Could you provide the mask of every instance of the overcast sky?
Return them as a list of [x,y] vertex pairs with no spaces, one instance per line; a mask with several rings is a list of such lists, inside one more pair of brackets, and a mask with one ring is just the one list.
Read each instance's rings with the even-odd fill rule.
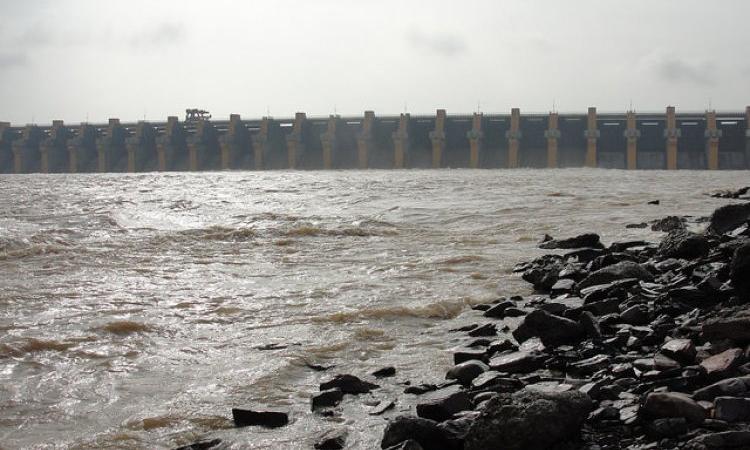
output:
[[183,115],[186,107],[206,108],[217,118],[240,112],[244,117],[290,116],[299,110],[318,117],[333,113],[358,115],[370,108],[378,114],[433,113],[438,107],[453,112],[507,112],[513,105],[530,112],[549,112],[554,101],[560,111],[584,111],[590,104],[602,111],[623,111],[632,103],[636,110],[661,111],[670,103],[684,110],[705,110],[711,101],[715,109],[743,110],[750,101],[750,1],[746,0],[574,0],[422,0],[262,0],[159,0],[115,1],[89,0],[0,0],[0,121],[45,123],[57,118],[73,123],[118,117],[124,120],[160,120],[169,115]]

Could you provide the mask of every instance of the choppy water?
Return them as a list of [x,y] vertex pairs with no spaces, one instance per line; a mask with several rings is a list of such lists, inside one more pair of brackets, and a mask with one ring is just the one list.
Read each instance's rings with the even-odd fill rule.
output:
[[[510,273],[514,264],[540,253],[534,246],[544,233],[565,236],[588,230],[600,232],[604,241],[657,237],[651,230],[625,229],[624,224],[676,214],[705,215],[727,201],[705,197],[704,192],[747,185],[748,172],[641,172],[577,170],[447,171],[242,172],[117,175],[13,175],[0,177],[0,448],[168,448],[204,437],[220,437],[235,448],[310,448],[317,434],[335,424],[351,426],[349,442],[354,448],[375,448],[385,423],[384,418],[368,416],[366,405],[401,391],[398,381],[435,381],[451,363],[450,348],[458,344],[446,330],[472,320],[468,307],[503,294],[530,294],[528,286]],[[399,373],[372,397],[346,398],[344,418],[328,421],[309,413],[309,398],[325,375],[306,368],[305,362],[336,365],[334,372],[366,373],[393,364]],[[230,408],[239,405],[281,406],[292,410],[292,425],[278,430],[231,429]],[[399,403],[392,415],[410,407]],[[287,347],[262,351],[267,344]],[[645,204],[660,198],[660,207]]]

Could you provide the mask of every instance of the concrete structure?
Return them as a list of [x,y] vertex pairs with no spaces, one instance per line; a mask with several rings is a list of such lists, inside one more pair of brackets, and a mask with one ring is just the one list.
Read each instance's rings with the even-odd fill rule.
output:
[[522,114],[516,107],[508,114],[449,115],[442,109],[431,115],[378,116],[372,111],[365,112],[364,116],[312,118],[300,112],[294,118],[245,120],[234,114],[227,120],[201,120],[182,122],[176,117],[169,117],[166,122],[123,123],[114,118],[103,124],[83,124],[73,127],[56,120],[50,125],[15,126],[0,121],[0,173],[126,172],[192,170],[364,169],[419,168],[542,168],[591,167],[629,169],[750,169],[750,106],[743,112],[706,111],[699,113],[684,113],[671,106],[661,113],[600,113],[593,107],[584,114]]

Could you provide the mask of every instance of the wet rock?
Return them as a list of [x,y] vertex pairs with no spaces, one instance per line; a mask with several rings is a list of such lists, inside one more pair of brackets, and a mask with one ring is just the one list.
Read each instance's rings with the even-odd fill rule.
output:
[[456,380],[464,386],[471,384],[473,380],[484,372],[489,371],[489,366],[483,362],[478,360],[469,360],[456,365],[447,372],[446,379],[452,380]]
[[744,450],[750,447],[750,431],[726,431],[722,432],[709,434],[704,434],[694,438],[685,444],[682,450],[730,450],[728,449]]
[[668,232],[680,230],[684,230],[686,227],[685,223],[686,219],[681,217],[675,216],[667,216],[667,217],[653,221],[651,227],[651,231],[657,231]]
[[382,400],[376,405],[367,413],[370,415],[380,415],[389,410],[395,407],[395,402],[392,400]]
[[425,394],[425,393],[437,390],[437,386],[433,384],[419,384],[421,385],[411,386],[405,388],[404,393],[408,394],[421,395]]
[[378,385],[362,380],[355,376],[347,374],[336,375],[333,379],[320,384],[320,390],[322,391],[335,388],[339,388],[344,394],[358,394],[369,393],[370,391],[379,387]]
[[417,443],[425,450],[456,450],[460,449],[460,441],[439,427],[437,422],[427,419],[408,416],[399,416],[389,422],[385,429],[381,444],[381,449],[386,449],[411,440]]
[[551,287],[550,292],[553,295],[558,295],[567,293],[572,292],[575,287],[576,283],[573,279],[560,279]]
[[626,223],[625,228],[630,229],[643,229],[648,227],[649,226],[648,223],[644,222],[639,223],[627,224]]
[[461,411],[471,410],[473,407],[470,396],[464,391],[457,386],[453,386],[424,395],[422,401],[416,405],[417,415],[422,418],[433,420],[439,422],[447,420],[453,417],[453,415]]
[[501,372],[514,373],[529,373],[543,366],[543,356],[532,352],[520,351],[507,354],[496,356],[490,359],[489,366],[492,370]]
[[584,289],[593,286],[606,284],[625,279],[632,279],[649,281],[653,280],[653,275],[645,268],[640,264],[630,261],[623,261],[600,269],[592,273],[578,284],[578,289]]
[[389,366],[377,370],[372,373],[373,377],[380,378],[391,377],[395,375],[396,371],[395,367]]
[[646,324],[650,322],[650,316],[649,311],[647,306],[642,304],[638,304],[630,307],[623,311],[620,315],[621,320],[625,323],[636,325],[642,325]]
[[509,396],[499,396],[490,400],[471,426],[464,445],[465,450],[501,449],[506,450],[543,450],[577,438],[584,421],[593,407],[589,397],[579,392],[573,391],[558,393],[532,392],[523,390]]
[[648,201],[647,204],[650,205],[658,205],[660,204],[660,200],[657,199],[657,200]]
[[696,351],[694,343],[689,339],[674,339],[665,343],[660,350],[663,354],[683,364],[687,365],[691,364],[695,361]]
[[512,334],[520,344],[521,343],[533,337],[539,337],[544,345],[550,347],[554,347],[558,345],[575,343],[581,340],[585,334],[583,328],[576,322],[572,320],[551,314],[542,310],[534,310],[526,316],[522,322]]
[[453,354],[454,364],[460,364],[467,361],[474,360],[479,360],[483,361],[486,359],[485,350],[462,350],[456,352]]
[[500,340],[494,341],[488,346],[486,354],[490,355],[494,355],[494,354],[510,350],[513,351],[517,351],[519,347],[509,340],[506,339],[501,341]]
[[311,399],[311,406],[312,412],[320,408],[333,407],[339,404],[343,398],[344,392],[339,388],[334,388],[325,390],[313,395]]
[[477,390],[510,393],[518,391],[524,387],[524,383],[516,378],[509,378],[505,373],[494,371],[486,371],[471,381],[473,389]]
[[738,348],[730,349],[705,359],[699,364],[706,371],[706,376],[710,379],[715,379],[724,378],[731,375],[734,370],[740,365],[743,359],[743,350]]
[[699,258],[706,255],[710,248],[710,244],[705,236],[686,231],[675,231],[668,234],[662,241],[658,249],[658,254],[663,257],[674,258],[692,259]]
[[651,421],[646,424],[646,430],[648,435],[655,438],[671,438],[680,436],[685,434],[689,431],[687,420],[682,417],[677,418],[664,418]]
[[222,443],[222,439],[215,439],[209,440],[199,441],[188,445],[175,448],[174,450],[208,450],[217,446]]
[[750,243],[741,246],[736,249],[733,255],[730,270],[730,278],[734,287],[740,292],[749,297],[745,298],[750,301]]
[[516,307],[510,307],[505,310],[505,317],[519,317],[527,315],[526,311]]
[[289,421],[288,413],[277,410],[269,410],[257,411],[249,409],[239,408],[233,408],[232,411],[233,420],[236,427],[253,426],[261,426],[269,428],[277,428],[287,425]]
[[486,317],[495,318],[504,318],[505,316],[504,312],[507,308],[515,306],[515,303],[511,301],[504,301],[494,305],[482,314]]
[[410,439],[400,443],[391,447],[389,447],[385,450],[424,450],[424,448],[416,441]]
[[494,336],[497,335],[497,330],[496,325],[491,323],[487,323],[471,330],[468,332],[468,336],[475,337]]
[[673,392],[666,392],[662,393],[650,393],[646,398],[640,410],[640,414],[647,419],[672,418],[685,418],[690,424],[700,424],[707,416],[706,410],[687,395]]
[[488,338],[479,338],[472,340],[468,345],[467,343],[467,347],[471,348],[478,347],[488,347],[492,342],[492,340]]
[[592,233],[587,233],[570,238],[562,239],[555,239],[547,240],[539,244],[539,248],[544,249],[564,249],[587,248],[603,248],[603,245],[601,244],[599,235]]
[[702,331],[703,337],[711,341],[727,339],[740,343],[746,343],[750,342],[750,315],[746,315],[735,317],[709,319],[702,325]]
[[722,234],[732,230],[750,220],[750,203],[740,203],[722,206],[714,211],[710,219],[708,230],[716,234]]
[[750,391],[750,376],[744,376],[742,377],[738,377],[725,379],[700,389],[693,392],[693,399],[701,401],[711,401],[715,398],[721,396],[743,396]]
[[348,432],[344,429],[332,429],[322,434],[314,445],[314,448],[318,450],[339,450],[344,448]]
[[750,399],[745,398],[727,397],[718,397],[714,400],[715,408],[714,418],[720,420],[728,422],[750,421]]
[[750,191],[750,187],[744,187],[734,191],[730,190],[725,190],[716,192],[711,194],[711,197],[718,198],[732,198],[736,199],[746,194]]

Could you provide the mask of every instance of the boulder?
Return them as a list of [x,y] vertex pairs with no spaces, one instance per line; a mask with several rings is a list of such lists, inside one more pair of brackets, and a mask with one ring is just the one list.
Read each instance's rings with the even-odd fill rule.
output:
[[701,257],[706,255],[710,248],[710,244],[705,236],[683,230],[670,232],[662,241],[659,246],[657,253],[662,257],[671,258],[693,259]]
[[496,324],[488,323],[477,327],[469,331],[468,335],[472,337],[480,337],[493,336],[497,335],[497,329]]
[[576,391],[556,392],[532,392],[523,390],[511,395],[500,395],[489,400],[486,406],[472,424],[466,437],[464,450],[473,450],[501,449],[506,450],[544,450],[577,438],[582,426],[593,406],[591,399],[586,395]]
[[715,408],[714,418],[720,420],[728,422],[744,422],[750,420],[750,399],[745,398],[727,397],[718,397],[714,400]]
[[650,318],[649,310],[647,306],[643,304],[637,304],[630,307],[623,311],[620,315],[621,320],[625,323],[635,325],[644,325],[649,323],[651,319]]
[[311,399],[311,406],[312,412],[320,408],[329,407],[333,407],[339,404],[343,398],[344,392],[339,388],[334,388],[325,390],[313,395]]
[[585,337],[585,332],[582,326],[573,320],[551,314],[542,310],[534,310],[526,316],[517,329],[513,331],[513,335],[519,343],[523,342],[533,337],[539,337],[544,345],[549,347],[553,347],[564,344],[576,343]]
[[450,419],[457,413],[461,411],[471,410],[473,407],[470,396],[464,391],[457,386],[452,386],[425,395],[417,405],[416,410],[419,417],[440,422]]
[[389,421],[384,431],[383,437],[381,441],[381,449],[387,449],[400,444],[404,442],[413,441],[417,443],[425,450],[457,450],[461,449],[461,442],[438,426],[438,423],[432,420],[409,416],[399,416]]
[[684,230],[686,227],[685,223],[686,219],[682,217],[674,216],[667,216],[667,217],[653,221],[651,227],[651,231],[658,231],[669,232],[677,230]]
[[265,410],[259,411],[242,408],[233,408],[232,411],[233,420],[236,427],[253,426],[261,426],[269,428],[276,428],[284,426],[288,424],[289,420],[287,412],[275,410]]
[[700,365],[705,370],[706,374],[709,379],[715,379],[724,378],[732,374],[732,373],[741,363],[743,359],[743,350],[738,348],[733,348],[709,357],[703,360]]
[[673,392],[655,392],[648,394],[639,412],[645,418],[650,420],[662,418],[684,418],[691,424],[701,424],[707,416],[706,410],[695,401],[685,394]]
[[630,261],[621,261],[621,262],[607,266],[592,273],[581,281],[577,286],[579,290],[598,285],[602,285],[625,279],[632,279],[648,281],[653,280],[653,275],[645,268],[640,264]]
[[358,394],[369,393],[370,391],[379,387],[378,385],[364,381],[355,376],[347,374],[336,375],[333,379],[320,384],[320,390],[322,391],[335,388],[339,388],[344,394]]
[[489,371],[489,366],[483,362],[478,360],[469,360],[456,365],[447,372],[446,379],[452,380],[455,379],[464,386],[471,384],[473,380],[484,372]]
[[715,341],[727,339],[740,343],[746,343],[750,342],[750,315],[745,315],[734,317],[709,319],[702,325],[702,333],[705,338],[711,341]]
[[750,203],[737,203],[723,206],[715,210],[711,216],[708,231],[717,234],[722,234],[732,230],[750,220]]
[[746,300],[750,298],[750,243],[746,243],[736,249],[733,255],[730,268],[730,277],[733,287],[746,296]]
[[695,360],[696,354],[695,344],[689,339],[673,339],[661,346],[660,352],[674,360],[686,365],[692,364]]
[[484,350],[475,350],[470,349],[466,350],[462,350],[458,351],[453,354],[454,364],[458,365],[464,362],[472,360],[482,360],[482,361],[486,359],[486,354]]
[[682,448],[684,450],[744,450],[750,447],[750,431],[723,431],[723,432],[703,434],[688,441]]
[[493,370],[500,372],[513,373],[527,373],[538,369],[543,366],[544,356],[535,353],[524,351],[518,351],[507,354],[503,354],[492,358],[489,363],[489,367]]
[[744,376],[742,377],[728,378],[694,391],[693,396],[694,399],[700,401],[711,401],[720,396],[744,396],[750,389],[750,376]]
[[545,240],[544,242],[540,243],[538,247],[542,249],[565,249],[588,248],[603,248],[599,235],[594,233],[586,233],[574,237],[562,239],[555,239]]

